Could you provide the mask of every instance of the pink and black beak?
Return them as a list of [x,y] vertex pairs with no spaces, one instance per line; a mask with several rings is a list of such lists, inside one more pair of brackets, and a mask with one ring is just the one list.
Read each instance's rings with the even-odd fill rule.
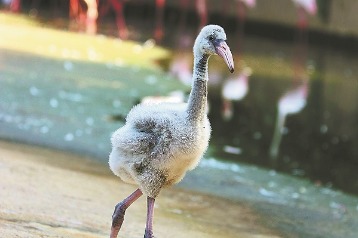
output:
[[217,54],[223,58],[229,69],[232,74],[234,71],[234,63],[233,59],[232,54],[229,47],[225,41],[220,39],[217,39],[213,41],[214,46]]

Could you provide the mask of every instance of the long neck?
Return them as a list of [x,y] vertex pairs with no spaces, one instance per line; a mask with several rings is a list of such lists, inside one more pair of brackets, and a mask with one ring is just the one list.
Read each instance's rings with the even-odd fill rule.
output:
[[195,56],[194,59],[193,80],[192,89],[189,97],[187,111],[189,121],[200,121],[205,118],[206,113],[207,95],[208,68],[208,63],[209,55],[202,55],[198,56]]

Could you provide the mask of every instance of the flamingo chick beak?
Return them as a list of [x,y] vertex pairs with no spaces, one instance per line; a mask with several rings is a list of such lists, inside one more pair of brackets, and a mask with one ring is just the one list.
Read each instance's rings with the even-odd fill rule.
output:
[[216,52],[219,56],[223,58],[229,69],[232,74],[234,71],[234,63],[232,54],[229,47],[225,41],[223,40],[216,40],[215,42],[214,40],[214,44]]

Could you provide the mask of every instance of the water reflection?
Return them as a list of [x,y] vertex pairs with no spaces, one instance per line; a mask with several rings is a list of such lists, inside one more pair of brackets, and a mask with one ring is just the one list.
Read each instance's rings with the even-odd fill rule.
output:
[[189,55],[191,54],[186,53],[182,53],[178,52],[178,53],[174,55],[170,64],[169,69],[169,73],[175,77],[184,84],[188,86],[191,86],[192,82],[192,71],[193,73],[192,66],[192,56]]
[[297,86],[292,89],[288,90],[279,100],[277,106],[277,115],[275,128],[273,137],[270,148],[270,154],[272,164],[275,165],[277,157],[279,152],[279,147],[281,142],[282,134],[286,134],[285,121],[287,116],[290,115],[296,114],[302,111],[306,104],[306,100],[308,95],[308,80],[304,80],[302,84]]
[[300,113],[306,105],[309,89],[309,76],[306,69],[308,46],[307,41],[308,43],[307,28],[308,21],[305,13],[316,14],[316,5],[315,0],[311,1],[294,1],[298,5],[299,17],[296,33],[293,64],[293,77],[292,82],[293,86],[279,98],[277,105],[277,112],[275,128],[269,152],[270,160],[272,166],[277,167],[277,159],[279,152],[279,148],[281,143],[282,135],[287,133],[287,129],[285,126],[286,116]]
[[232,119],[234,108],[234,103],[239,101],[243,99],[247,94],[249,90],[249,77],[251,76],[252,72],[251,68],[247,67],[245,67],[241,73],[237,76],[235,76],[224,81],[222,88],[221,95],[222,93],[223,103],[222,116],[224,120],[228,120]]

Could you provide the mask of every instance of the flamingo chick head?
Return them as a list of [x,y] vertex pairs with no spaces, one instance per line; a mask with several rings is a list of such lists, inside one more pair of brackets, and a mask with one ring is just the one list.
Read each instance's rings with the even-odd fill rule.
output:
[[229,69],[232,74],[234,71],[234,63],[232,54],[229,47],[226,42],[226,34],[223,28],[217,25],[208,25],[203,27],[201,31],[195,41],[194,48],[194,55],[208,55],[206,56],[214,55],[218,55],[223,58]]

